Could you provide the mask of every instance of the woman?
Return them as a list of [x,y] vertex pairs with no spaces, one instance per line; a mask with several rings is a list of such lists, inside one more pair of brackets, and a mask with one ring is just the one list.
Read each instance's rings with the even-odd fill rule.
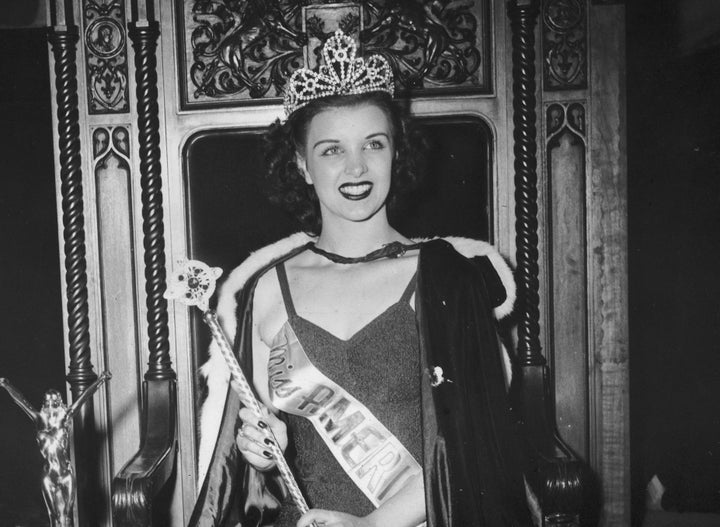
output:
[[[353,40],[337,32],[324,46],[325,64],[317,74],[301,69],[291,79],[286,102],[289,118],[271,130],[270,175],[283,190],[276,195],[317,237],[297,235],[256,253],[227,280],[217,308],[228,334],[235,334],[239,357],[268,413],[260,421],[240,405],[233,393],[209,379],[210,393],[205,407],[223,408],[222,423],[212,455],[201,453],[202,487],[191,525],[317,525],[355,527],[386,526],[477,526],[524,525],[528,523],[520,473],[514,457],[501,360],[491,316],[493,307],[508,308],[509,296],[489,258],[507,275],[509,271],[498,255],[470,260],[441,239],[419,244],[397,232],[388,221],[388,209],[414,176],[413,153],[408,149],[405,123],[391,101],[392,79],[389,66],[378,56],[356,63]],[[263,428],[269,427],[286,453],[312,509],[299,518],[278,481]],[[455,240],[461,251],[470,256],[488,255],[491,249],[481,242]],[[204,411],[202,428],[212,428]]]

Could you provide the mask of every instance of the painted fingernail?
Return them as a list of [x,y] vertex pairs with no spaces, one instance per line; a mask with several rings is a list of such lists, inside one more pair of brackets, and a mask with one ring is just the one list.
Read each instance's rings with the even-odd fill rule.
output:
[[268,425],[263,421],[258,421],[258,425],[259,427],[264,429],[267,428]]
[[262,453],[266,458],[271,459],[272,457],[271,453],[267,451],[263,451]]
[[272,439],[268,438],[265,438],[264,441],[265,444],[269,446],[273,445],[273,443]]

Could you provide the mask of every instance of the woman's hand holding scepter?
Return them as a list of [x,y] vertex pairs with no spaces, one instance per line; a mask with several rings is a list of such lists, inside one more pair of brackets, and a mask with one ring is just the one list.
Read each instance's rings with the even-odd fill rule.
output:
[[[233,352],[230,344],[213,310],[209,309],[209,300],[215,290],[217,280],[222,274],[221,268],[211,268],[202,262],[195,260],[181,262],[177,271],[170,277],[168,289],[165,294],[165,298],[177,300],[189,306],[197,306],[203,313],[203,319],[208,326],[228,366],[233,382],[231,383],[243,404],[251,410],[259,419],[264,417],[262,408],[246,378]],[[309,508],[284,457],[283,453],[269,426],[263,429],[270,441],[269,448],[284,482],[296,505],[303,515]]]

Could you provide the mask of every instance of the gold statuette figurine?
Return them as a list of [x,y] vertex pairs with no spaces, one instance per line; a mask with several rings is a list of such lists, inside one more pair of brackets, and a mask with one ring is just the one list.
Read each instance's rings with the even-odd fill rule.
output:
[[73,414],[90,398],[103,382],[111,378],[110,372],[104,372],[94,383],[87,388],[69,408],[63,402],[61,395],[57,390],[51,389],[46,392],[41,409],[37,411],[20,391],[15,388],[6,378],[0,378],[0,386],[8,392],[15,402],[34,422],[36,429],[36,440],[45,461],[42,488],[43,495],[53,527],[72,527],[72,509],[75,497],[75,478],[70,459],[70,437]]

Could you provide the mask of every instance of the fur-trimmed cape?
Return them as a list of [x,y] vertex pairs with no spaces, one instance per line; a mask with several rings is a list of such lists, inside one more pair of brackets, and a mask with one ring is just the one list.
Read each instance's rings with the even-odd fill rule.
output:
[[[207,396],[202,406],[200,422],[201,437],[199,450],[198,473],[199,486],[203,482],[212,456],[224,409],[230,375],[226,364],[215,342],[210,345],[209,360],[199,369],[207,384]],[[232,340],[237,330],[237,323],[235,318],[236,306],[236,294],[253,275],[270,262],[313,240],[313,238],[303,233],[297,233],[256,251],[231,273],[220,289],[217,310],[218,316],[228,338]],[[486,255],[493,266],[505,290],[505,300],[493,309],[496,318],[500,319],[508,315],[512,310],[516,294],[516,288],[511,269],[493,246],[485,242],[461,237],[444,237],[443,239],[451,244],[457,252],[468,258]],[[510,370],[507,354],[505,368],[508,375]]]

